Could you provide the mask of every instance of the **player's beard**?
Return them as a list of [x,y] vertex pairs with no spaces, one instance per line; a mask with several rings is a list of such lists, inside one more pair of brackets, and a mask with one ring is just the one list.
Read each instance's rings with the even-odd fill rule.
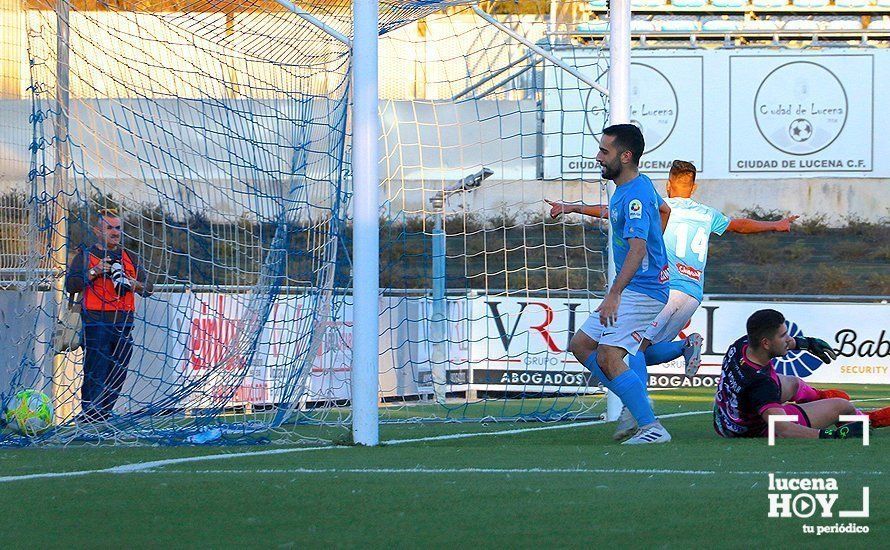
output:
[[610,165],[606,163],[601,163],[601,174],[603,179],[613,180],[619,176],[621,172],[621,168],[620,161],[616,161],[615,165]]
[[788,345],[784,341],[780,343],[772,343],[767,350],[771,358],[777,358],[785,356],[789,351]]

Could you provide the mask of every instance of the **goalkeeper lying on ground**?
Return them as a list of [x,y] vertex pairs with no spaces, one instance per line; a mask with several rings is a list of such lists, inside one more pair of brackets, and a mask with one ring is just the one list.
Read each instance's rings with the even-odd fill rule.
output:
[[714,412],[714,428],[722,437],[762,437],[767,435],[768,417],[772,415],[797,415],[797,423],[781,422],[775,424],[776,436],[790,438],[845,438],[862,436],[862,423],[858,422],[837,426],[840,415],[868,414],[872,428],[890,426],[890,407],[864,413],[856,409],[845,392],[838,390],[815,390],[799,378],[777,374],[771,363],[773,358],[780,357],[794,349],[807,350],[826,363],[836,358],[834,350],[825,342],[816,338],[792,338],[788,333],[784,317],[780,312],[768,309],[755,312],[747,321],[747,334],[731,345],[724,358],[716,396]]

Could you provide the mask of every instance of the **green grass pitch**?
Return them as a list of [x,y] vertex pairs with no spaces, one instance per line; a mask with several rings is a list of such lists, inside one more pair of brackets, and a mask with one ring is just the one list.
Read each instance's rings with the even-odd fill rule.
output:
[[[628,447],[611,442],[612,425],[496,424],[406,424],[381,426],[381,442],[422,439],[370,448],[342,447],[269,454],[270,446],[222,448],[175,447],[25,449],[0,451],[0,499],[4,504],[0,530],[3,547],[98,548],[233,547],[298,548],[315,547],[469,547],[752,548],[813,547],[878,548],[890,541],[890,508],[887,504],[890,429],[872,431],[870,447],[858,441],[781,441],[773,448],[764,440],[722,440],[711,429],[711,390],[673,390],[653,393],[659,415],[692,414],[664,419],[675,440],[668,445]],[[839,489],[834,518],[768,518],[768,473],[806,472],[795,477],[834,477]],[[27,474],[100,470],[121,465],[226,453],[239,455],[225,459],[160,464],[128,473],[96,472],[64,477],[12,479]],[[865,409],[890,405],[890,387],[846,387]],[[804,534],[802,527],[852,523],[869,526],[869,534]],[[864,485],[870,490],[869,518],[837,518],[838,510],[860,510]],[[434,436],[505,431],[517,433],[430,440]]]

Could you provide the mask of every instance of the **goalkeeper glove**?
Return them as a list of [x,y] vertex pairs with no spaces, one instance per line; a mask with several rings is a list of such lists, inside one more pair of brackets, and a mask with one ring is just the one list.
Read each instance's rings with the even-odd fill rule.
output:
[[863,438],[863,424],[859,422],[854,422],[835,427],[826,428],[819,431],[819,439],[842,439]]
[[812,337],[795,337],[796,347],[799,350],[805,350],[816,356],[824,363],[828,364],[837,357],[836,353],[826,341]]

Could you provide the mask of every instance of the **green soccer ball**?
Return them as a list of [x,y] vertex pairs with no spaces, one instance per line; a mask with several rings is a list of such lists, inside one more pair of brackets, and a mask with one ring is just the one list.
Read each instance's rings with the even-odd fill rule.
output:
[[42,433],[52,426],[54,412],[52,403],[49,397],[42,392],[32,389],[27,389],[18,392],[7,401],[3,412],[7,426],[12,430],[23,435],[32,436]]

